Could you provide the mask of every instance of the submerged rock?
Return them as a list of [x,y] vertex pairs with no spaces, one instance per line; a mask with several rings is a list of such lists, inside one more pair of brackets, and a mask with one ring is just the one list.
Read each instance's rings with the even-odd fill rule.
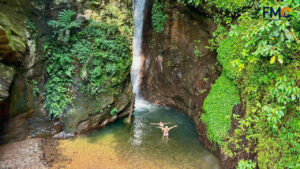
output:
[[63,132],[60,133],[53,136],[53,138],[58,139],[67,139],[75,136],[75,134],[73,133],[67,133],[63,131]]
[[42,139],[29,139],[23,141],[9,144],[2,146],[0,146],[0,168],[5,169],[13,168],[18,169],[24,168],[39,169],[44,169],[48,168],[43,158],[42,143]]

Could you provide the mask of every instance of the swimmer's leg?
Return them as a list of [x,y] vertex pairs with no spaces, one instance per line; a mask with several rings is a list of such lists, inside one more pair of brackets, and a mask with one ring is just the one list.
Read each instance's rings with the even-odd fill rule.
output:
[[163,140],[162,138],[163,143],[167,144],[166,143],[166,136],[163,136]]

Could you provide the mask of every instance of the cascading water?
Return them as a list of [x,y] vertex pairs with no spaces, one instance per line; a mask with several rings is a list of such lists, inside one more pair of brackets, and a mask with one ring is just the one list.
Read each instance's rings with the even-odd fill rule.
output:
[[135,0],[134,3],[134,28],[133,47],[133,62],[131,68],[131,77],[133,88],[133,93],[137,94],[136,95],[136,98],[139,98],[139,87],[141,82],[140,75],[141,68],[142,62],[141,56],[142,36],[143,25],[144,15],[144,11],[145,1],[147,0]]
[[136,94],[135,103],[135,108],[140,107],[144,107],[145,105],[149,105],[140,97],[139,87],[140,89],[141,80],[140,76],[141,72],[142,61],[141,57],[142,37],[143,28],[144,16],[145,0],[134,0],[134,27],[133,48],[133,62],[131,68],[131,79],[133,87],[133,88],[132,92]]

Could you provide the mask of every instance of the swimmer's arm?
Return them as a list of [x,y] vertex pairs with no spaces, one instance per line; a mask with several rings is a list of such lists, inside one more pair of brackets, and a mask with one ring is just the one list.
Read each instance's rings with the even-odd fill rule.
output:
[[170,130],[177,127],[177,125],[174,126],[169,128],[169,130]]
[[165,122],[167,123],[162,123],[165,124],[170,124],[172,122]]
[[165,129],[162,127],[155,127],[163,130]]
[[159,123],[149,123],[152,125],[159,125]]

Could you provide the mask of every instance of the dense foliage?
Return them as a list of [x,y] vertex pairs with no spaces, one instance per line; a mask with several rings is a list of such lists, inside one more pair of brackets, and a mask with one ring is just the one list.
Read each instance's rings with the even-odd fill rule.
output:
[[54,29],[52,39],[51,37],[44,47],[47,58],[47,71],[49,76],[44,93],[46,97],[45,107],[49,111],[50,115],[57,116],[62,114],[65,110],[67,106],[72,104],[72,99],[76,90],[80,90],[84,94],[94,95],[105,92],[113,92],[112,88],[125,80],[129,72],[129,68],[131,63],[131,51],[130,47],[131,41],[124,35],[120,32],[118,25],[110,23],[100,22],[102,23],[90,21],[88,25],[83,28],[80,27],[81,23],[77,20],[73,18],[75,14],[73,11],[64,11],[59,14],[58,20],[50,21],[49,25]]
[[[293,1],[289,0],[279,3],[272,1],[261,1],[258,9],[254,6],[247,11],[242,13],[235,24],[220,25],[220,29],[218,29],[216,45],[218,54],[218,59],[223,68],[223,74],[233,80],[238,87],[245,107],[246,115],[243,117],[236,117],[240,125],[234,132],[234,136],[229,139],[225,146],[229,155],[234,156],[238,156],[241,151],[249,152],[251,146],[255,146],[254,153],[258,153],[254,162],[240,161],[239,166],[248,166],[248,168],[254,168],[253,163],[257,164],[259,168],[299,168],[300,140],[300,113],[300,108],[299,104],[300,98],[299,79],[300,75],[299,68],[299,17],[299,1]],[[289,6],[293,11],[290,18],[272,18],[268,17],[264,18],[262,12],[263,7],[272,7],[276,9],[285,6]],[[231,30],[227,34],[226,26]]]
[[162,1],[160,2],[157,0],[155,0],[155,1],[152,8],[152,23],[154,31],[154,32],[158,33],[162,33],[164,31],[166,22],[167,22],[168,16],[168,15],[164,13],[164,9],[166,6],[166,2]]
[[206,125],[208,133],[208,137],[211,141],[222,145],[222,141],[228,136],[228,132],[230,128],[231,124],[231,120],[232,112],[233,107],[240,102],[238,91],[234,83],[229,80],[223,73],[216,81],[212,87],[210,92],[204,102],[203,109],[205,112],[201,118]]
[[227,11],[231,13],[237,12],[241,9],[250,5],[251,3],[251,1],[249,0],[176,0],[179,2],[190,5],[196,6],[196,7],[200,5],[204,5],[204,3],[206,7],[209,8],[215,7],[221,11]]

